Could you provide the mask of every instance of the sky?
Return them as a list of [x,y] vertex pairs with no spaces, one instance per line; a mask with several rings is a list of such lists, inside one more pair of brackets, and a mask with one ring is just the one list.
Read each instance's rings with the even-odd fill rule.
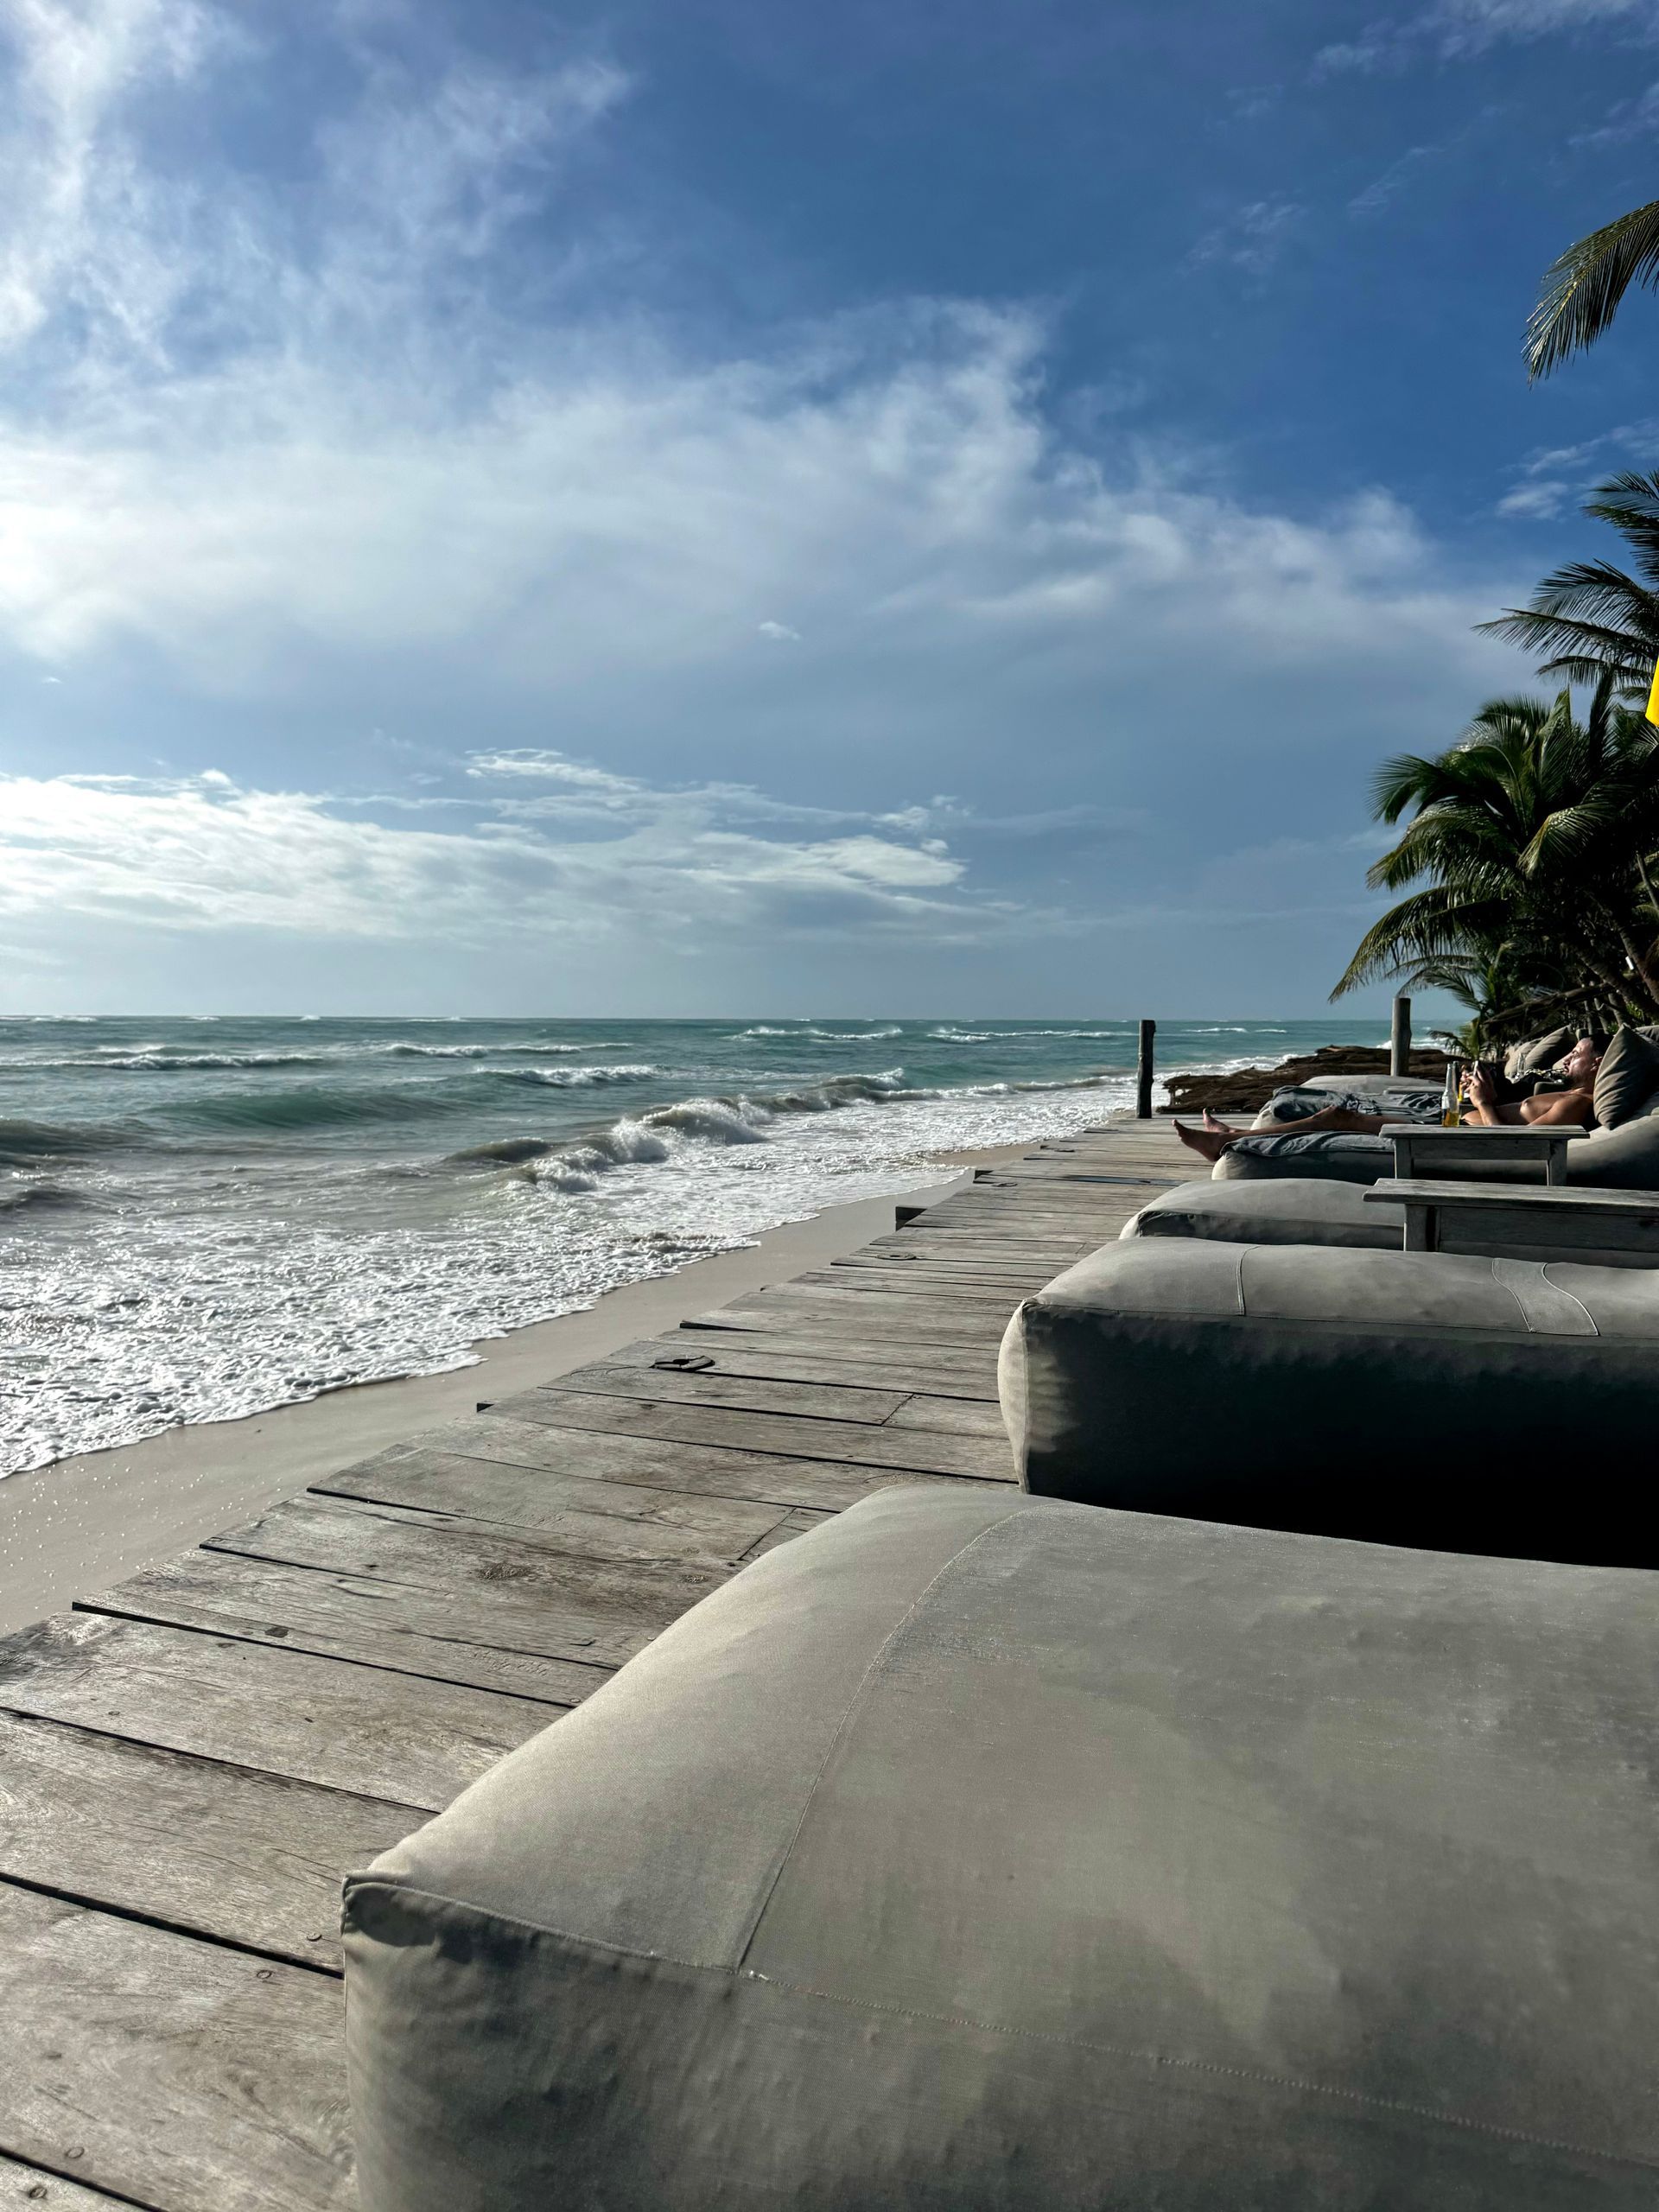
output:
[[1529,390],[1520,340],[1544,267],[1569,240],[1659,190],[1659,0],[630,0],[589,7],[530,0],[0,0],[0,1012],[1315,1015],[1379,902],[1363,880],[1382,842],[1366,796],[1382,756],[1451,744],[1484,698],[1540,687],[1524,659],[1471,628],[1599,537],[1576,505],[1601,474],[1659,462],[1659,301],[1637,294],[1595,353]]

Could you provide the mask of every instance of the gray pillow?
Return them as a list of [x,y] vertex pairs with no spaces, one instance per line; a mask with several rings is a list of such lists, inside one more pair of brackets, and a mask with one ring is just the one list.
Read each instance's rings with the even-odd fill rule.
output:
[[1511,1082],[1519,1082],[1526,1077],[1548,1069],[1572,1047],[1576,1037],[1572,1027],[1563,1027],[1543,1036],[1522,1041],[1510,1047],[1503,1058],[1503,1074]]
[[1614,1128],[1640,1115],[1659,1090],[1659,1046],[1632,1028],[1621,1027],[1615,1033],[1600,1064],[1594,1083],[1593,1101],[1597,1122],[1605,1128]]

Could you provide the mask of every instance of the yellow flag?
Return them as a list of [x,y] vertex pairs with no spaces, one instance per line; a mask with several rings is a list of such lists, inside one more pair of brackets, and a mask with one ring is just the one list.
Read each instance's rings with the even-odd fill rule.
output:
[[1651,723],[1659,725],[1659,662],[1656,664],[1644,717]]

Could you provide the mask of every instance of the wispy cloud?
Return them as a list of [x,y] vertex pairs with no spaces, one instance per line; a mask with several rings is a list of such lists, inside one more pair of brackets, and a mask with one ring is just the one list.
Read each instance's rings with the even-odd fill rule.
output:
[[1659,83],[1654,83],[1636,97],[1616,103],[1600,125],[1587,132],[1574,134],[1567,143],[1575,147],[1605,147],[1649,137],[1659,130]]
[[1659,440],[1659,423],[1645,419],[1616,426],[1597,437],[1567,447],[1539,449],[1525,457],[1513,471],[1518,480],[1497,503],[1496,512],[1510,519],[1552,520],[1580,503],[1608,469],[1635,460],[1650,466],[1656,442]]
[[1423,168],[1440,156],[1445,149],[1430,143],[1411,147],[1348,202],[1350,214],[1363,218],[1379,215],[1414,183]]
[[1271,199],[1245,204],[1204,235],[1193,246],[1187,259],[1193,265],[1225,263],[1257,276],[1265,275],[1277,262],[1306,219],[1306,211],[1300,204],[1282,199]]
[[1458,60],[1473,58],[1501,43],[1533,41],[1549,35],[1611,29],[1630,35],[1650,37],[1659,31],[1659,8],[1655,0],[1440,0],[1421,12],[1374,21],[1354,38],[1325,45],[1316,55],[1313,70],[1315,79],[1401,68],[1423,59]]

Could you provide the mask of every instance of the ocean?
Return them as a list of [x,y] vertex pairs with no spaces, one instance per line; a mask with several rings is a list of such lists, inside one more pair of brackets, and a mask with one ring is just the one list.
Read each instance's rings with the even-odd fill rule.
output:
[[[663,1274],[824,1206],[916,1186],[934,1154],[1063,1134],[1133,1103],[1135,1025],[1125,1020],[571,1021],[223,1018],[0,1020],[0,1474],[138,1439],[175,1424],[239,1416],[353,1382],[457,1367],[475,1341],[591,1303],[608,1287]],[[1383,1024],[1162,1022],[1159,1065],[1166,1071],[1270,1063],[1329,1042],[1385,1043]]]

